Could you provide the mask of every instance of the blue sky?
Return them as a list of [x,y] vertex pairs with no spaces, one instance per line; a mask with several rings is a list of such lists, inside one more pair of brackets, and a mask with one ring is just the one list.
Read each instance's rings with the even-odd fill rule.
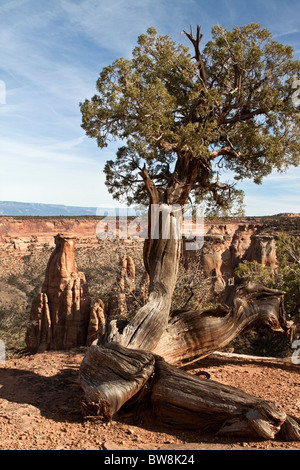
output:
[[[275,40],[292,45],[295,50],[295,58],[300,59],[300,0],[175,0],[0,0],[0,41],[1,47],[0,74],[0,146],[0,200],[8,200],[82,206],[105,206],[116,205],[107,191],[104,182],[103,168],[106,160],[114,157],[116,145],[100,150],[94,140],[87,138],[80,126],[81,118],[79,102],[95,94],[95,83],[102,68],[118,57],[130,57],[138,36],[146,31],[149,26],[154,26],[160,34],[170,34],[174,40],[187,44],[187,39],[180,33],[184,29],[188,29],[190,24],[201,25],[205,43],[209,40],[211,28],[214,24],[220,24],[228,28],[253,22],[258,22],[271,31]],[[247,180],[239,186],[245,190],[246,215],[267,215],[283,212],[300,212],[300,167],[291,169],[284,175],[273,174],[266,178],[262,186],[257,186]]]

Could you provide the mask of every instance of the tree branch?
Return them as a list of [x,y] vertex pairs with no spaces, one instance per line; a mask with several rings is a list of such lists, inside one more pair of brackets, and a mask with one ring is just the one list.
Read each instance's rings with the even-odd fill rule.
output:
[[259,109],[252,111],[239,113],[239,112],[234,116],[231,118],[226,119],[222,121],[222,124],[226,124],[239,122],[243,121],[248,120],[257,115],[264,114],[266,114],[266,109],[264,108],[259,108]]
[[167,196],[167,202],[170,204],[177,204],[184,205],[187,201],[190,193],[193,187],[197,180],[199,169],[202,164],[202,159],[196,158],[188,151],[186,152],[178,153],[178,157],[173,174],[169,179],[169,180],[166,192]]
[[197,25],[197,34],[196,38],[193,37],[192,24],[190,28],[190,33],[183,31],[183,32],[193,44],[195,52],[195,58],[198,64],[198,66],[200,74],[200,78],[205,88],[207,89],[207,75],[205,66],[200,52],[199,45],[202,39],[203,35],[203,34],[200,33],[200,29],[201,29],[199,25]]
[[222,147],[221,149],[215,150],[210,153],[210,158],[213,159],[217,158],[218,156],[225,155],[230,155],[236,157],[240,157],[241,155],[240,153],[235,151],[233,148],[229,147]]
[[160,198],[159,193],[156,187],[147,170],[145,164],[141,172],[139,173],[141,177],[142,177],[145,184],[146,189],[149,195],[151,204],[157,204],[160,202]]

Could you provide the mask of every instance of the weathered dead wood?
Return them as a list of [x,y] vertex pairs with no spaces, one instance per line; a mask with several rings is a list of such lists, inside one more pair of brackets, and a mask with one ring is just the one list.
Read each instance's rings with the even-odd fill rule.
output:
[[252,396],[236,388],[213,381],[194,376],[171,366],[160,358],[156,362],[158,377],[152,388],[151,400],[157,419],[166,424],[175,425],[186,428],[194,428],[206,432],[212,432],[222,435],[240,435],[252,437],[261,437],[265,439],[273,439],[281,431],[281,439],[300,440],[300,426],[293,418],[288,416],[273,403]]
[[115,413],[133,396],[145,385],[149,378],[154,372],[154,356],[150,353],[142,351],[129,349],[122,347],[116,343],[111,343],[104,347],[93,345],[89,348],[85,357],[80,367],[80,382],[84,392],[84,406],[87,414],[87,409],[93,415],[97,409],[96,414],[101,416],[105,419],[109,418]]
[[103,346],[91,345],[80,367],[80,379],[84,394],[83,405],[87,414],[91,413],[99,415],[108,420],[115,413],[134,398],[135,406],[138,402],[145,409],[145,415],[164,425],[177,426],[181,428],[197,429],[201,432],[212,432],[224,435],[245,435],[251,437],[260,437],[266,439],[273,439],[280,434],[281,439],[300,440],[300,427],[296,420],[288,416],[273,403],[252,396],[238,389],[192,375],[168,364],[161,358],[149,352],[125,348],[114,343]]
[[241,362],[263,364],[270,364],[281,365],[285,367],[290,367],[294,368],[298,366],[292,361],[293,357],[286,357],[282,358],[263,356],[257,356],[245,354],[233,353],[220,351],[216,351],[209,357],[213,359],[218,358],[227,359],[234,362],[241,363]]
[[172,314],[167,327],[158,344],[153,351],[163,357],[168,363],[179,364],[183,361],[187,364],[206,356],[219,349],[223,348],[244,331],[255,326],[263,325],[270,328],[272,332],[289,334],[290,326],[286,319],[284,308],[284,293],[274,289],[270,289],[256,283],[250,283],[237,289],[232,306],[219,306],[214,309],[193,311],[177,311]]
[[[208,310],[201,312],[175,312],[161,340],[153,349],[163,354],[165,359],[153,352],[123,346],[115,342],[111,342],[107,336],[102,336],[102,345],[91,345],[80,367],[80,382],[84,393],[83,406],[86,415],[94,414],[108,420],[116,413],[133,407],[133,414],[138,410],[161,424],[175,426],[226,435],[234,435],[270,439],[277,437],[288,440],[300,440],[300,426],[296,419],[287,415],[273,403],[252,396],[238,389],[192,375],[167,363],[186,360],[184,365],[209,354],[217,349],[221,344],[225,344],[242,331],[255,323],[263,323],[275,331],[286,332],[290,329],[285,317],[282,292],[251,284],[238,289],[232,308],[221,306],[214,310]],[[124,330],[118,325],[118,334],[120,338]]]
[[[116,322],[111,322],[106,334],[99,339],[99,344],[104,345],[112,341],[117,342],[127,347],[138,347],[142,344],[143,348],[151,351],[161,356],[169,363],[175,365],[186,365],[196,361],[226,346],[243,332],[255,326],[263,326],[269,328],[273,333],[290,335],[292,328],[286,318],[284,307],[284,292],[274,289],[270,289],[256,283],[250,283],[236,289],[231,307],[218,305],[215,309],[197,310],[181,310],[173,312],[164,328],[162,323],[160,323],[160,340],[155,329],[157,324],[161,319],[158,314],[163,303],[169,300],[169,295],[166,295],[166,291],[159,292],[157,286],[152,295],[151,302],[141,309],[134,321],[126,325]],[[143,343],[134,344],[135,332],[138,328],[143,332]],[[143,314],[148,313],[148,322],[152,321],[152,328],[145,329],[143,322],[139,317]]]
[[158,239],[150,240],[146,247],[144,256],[147,258],[147,266],[149,277],[149,292],[147,303],[138,310],[130,322],[124,323],[117,320],[112,320],[107,326],[106,334],[98,340],[102,344],[106,344],[112,342],[117,342],[123,346],[137,349],[154,350],[167,326],[172,299],[172,295],[174,290],[177,277],[177,272],[181,246],[181,240],[174,238],[172,230],[176,230],[175,223],[171,225],[171,239]]
[[176,280],[181,244],[176,232],[178,228],[174,215],[170,214],[170,238],[146,239],[144,251],[144,264],[149,277],[149,295],[147,303],[128,322],[114,320],[109,323],[105,333],[99,340],[98,344],[90,347],[80,367],[80,382],[84,392],[83,405],[86,415],[95,414],[106,419],[130,406],[134,407],[133,412],[140,408],[146,413],[150,409],[155,420],[164,424],[198,429],[203,432],[211,431],[229,435],[245,435],[272,439],[280,433],[282,438],[300,440],[300,428],[297,422],[271,403],[248,395],[241,391],[212,381],[193,376],[171,366],[180,362],[186,364],[205,356],[223,347],[244,330],[254,325],[263,324],[269,326],[273,331],[288,332],[289,326],[286,321],[283,305],[283,292],[252,284],[238,289],[231,306],[223,306],[200,312],[177,311],[170,317],[170,307]]

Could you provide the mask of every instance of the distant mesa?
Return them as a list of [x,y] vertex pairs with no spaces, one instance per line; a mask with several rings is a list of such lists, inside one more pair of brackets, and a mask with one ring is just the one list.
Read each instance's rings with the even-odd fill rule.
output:
[[[4,216],[21,217],[25,216],[32,217],[36,216],[45,217],[58,217],[63,216],[67,217],[86,216],[119,216],[135,216],[136,212],[134,208],[123,208],[118,206],[114,207],[104,207],[100,206],[96,207],[90,207],[72,206],[52,204],[36,203],[30,203],[11,201],[0,201],[0,216]],[[280,217],[290,217],[288,218],[300,217],[300,213],[280,213],[275,215],[270,215],[269,217],[279,218]]]
[[36,203],[30,203],[10,201],[0,201],[0,216],[47,216],[57,217],[62,216],[86,216],[107,215],[104,213],[112,209],[107,208],[87,207],[71,206],[50,204]]
[[290,217],[288,218],[300,217],[300,213],[280,213],[273,216],[276,217]]

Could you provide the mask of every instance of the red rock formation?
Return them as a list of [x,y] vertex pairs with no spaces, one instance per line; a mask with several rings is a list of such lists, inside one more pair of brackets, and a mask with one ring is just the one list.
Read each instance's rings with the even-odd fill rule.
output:
[[133,260],[130,256],[126,256],[121,258],[119,262],[119,272],[117,278],[115,287],[111,291],[108,303],[108,315],[110,319],[117,318],[126,318],[129,310],[133,303],[133,293],[135,289],[135,266]]
[[31,312],[31,323],[28,328],[26,335],[26,343],[28,348],[32,351],[39,351],[49,349],[67,349],[86,344],[87,334],[90,316],[90,301],[88,289],[84,274],[78,271],[75,260],[74,247],[75,249],[75,237],[71,236],[67,236],[59,234],[55,238],[56,247],[49,260],[42,291],[33,302]]
[[25,338],[27,347],[29,351],[34,352],[42,352],[48,349],[51,349],[51,342],[52,338],[51,331],[51,319],[48,302],[48,298],[46,293],[39,293],[33,301],[32,303],[30,316],[31,322],[27,329]]
[[269,266],[273,271],[278,267],[276,252],[276,245],[274,237],[269,235],[256,235],[252,237],[251,242],[247,256],[247,260],[252,261],[256,261],[265,266]]
[[204,238],[203,248],[199,251],[183,251],[184,266],[188,268],[190,261],[195,259],[200,255],[200,263],[206,276],[212,278],[213,290],[213,294],[219,294],[223,292],[227,284],[231,282],[234,276],[234,271],[240,262],[244,260],[260,262],[263,266],[270,266],[274,271],[277,267],[276,250],[276,246],[274,237],[270,235],[260,233],[262,227],[256,224],[241,224],[239,225],[231,224],[221,225],[208,225]]
[[87,338],[87,346],[90,346],[94,340],[95,340],[101,335],[105,333],[106,317],[105,319],[106,308],[104,302],[99,298],[95,303],[91,311],[88,329]]
[[[76,238],[76,244],[77,248],[90,246],[88,247],[92,248],[99,245],[99,240],[97,237],[97,226],[101,217],[63,217],[59,218],[51,217],[22,217],[24,218],[0,216],[0,252],[10,258],[14,257],[21,260],[25,256],[30,255],[32,246],[36,250],[42,250],[44,246],[53,246],[53,237],[58,233],[72,233]],[[205,220],[205,234],[221,234],[231,238],[236,231],[240,231],[247,237],[247,227],[253,227],[258,234],[261,230],[266,231],[271,234],[281,232],[287,232],[299,237],[300,232],[300,219],[299,214],[279,214],[276,216],[270,217],[242,218],[238,219],[234,218],[227,219],[225,223],[220,218],[213,221]],[[122,242],[128,242],[137,246],[143,244],[143,239],[135,237],[126,240],[126,232],[123,228],[121,232],[123,238]],[[240,244],[239,251],[243,248]],[[117,234],[120,230],[117,226]],[[244,232],[242,229],[243,225],[245,228]]]

